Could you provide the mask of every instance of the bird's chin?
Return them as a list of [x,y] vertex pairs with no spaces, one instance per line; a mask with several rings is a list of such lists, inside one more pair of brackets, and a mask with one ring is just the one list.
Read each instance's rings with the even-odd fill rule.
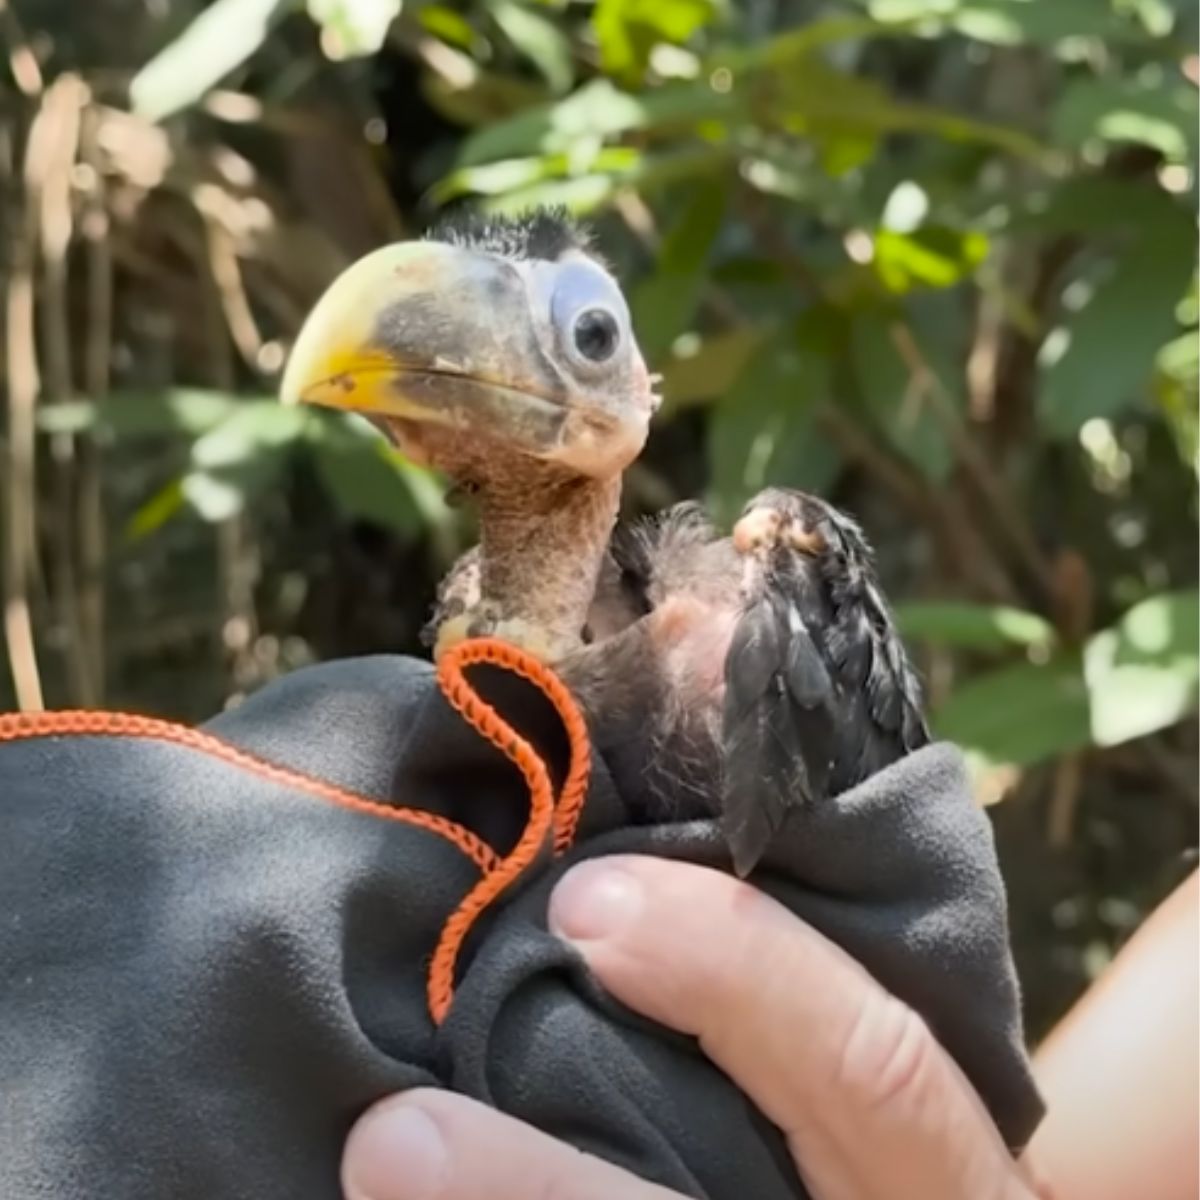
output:
[[405,453],[440,467],[438,447],[453,448],[458,435],[493,445],[497,451],[554,463],[586,477],[606,477],[622,471],[641,452],[647,436],[649,412],[624,415],[594,407],[560,403],[528,392],[452,372],[408,368],[343,373],[305,389],[300,399],[304,403],[361,413],[387,432]]

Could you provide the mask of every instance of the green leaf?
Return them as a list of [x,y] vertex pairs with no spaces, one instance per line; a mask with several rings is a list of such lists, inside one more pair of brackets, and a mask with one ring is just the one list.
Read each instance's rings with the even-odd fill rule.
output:
[[571,181],[590,177],[589,172],[605,172],[616,178],[625,178],[635,173],[642,160],[641,154],[634,149],[621,147],[605,148],[593,145],[584,153],[569,154],[563,153],[499,161],[480,166],[459,169],[447,176],[432,189],[431,198],[440,205],[463,194],[509,196],[514,193],[524,193],[546,181],[566,178]]
[[704,65],[705,74],[722,67],[736,74],[752,71],[794,68],[801,60],[809,60],[819,51],[846,42],[858,42],[873,38],[904,36],[908,31],[908,21],[885,22],[857,15],[845,16],[839,14],[808,21],[799,27],[782,31],[764,39],[755,39],[745,45],[723,46],[708,57]]
[[343,514],[391,529],[405,538],[416,538],[424,525],[445,526],[451,515],[443,499],[444,487],[430,471],[414,465],[389,446],[372,428],[352,418],[328,417],[311,423],[306,430],[309,449],[323,484]]
[[154,534],[183,509],[185,502],[182,479],[174,479],[162,487],[138,508],[126,524],[124,534],[127,541],[136,542]]
[[740,102],[729,92],[717,92],[706,84],[671,84],[637,97],[621,90],[605,78],[590,81],[559,102],[532,108],[480,130],[464,140],[458,155],[459,166],[471,166],[500,159],[571,151],[579,141],[604,140],[629,132],[652,129],[659,132],[692,128],[698,121],[724,118],[736,112]]
[[214,523],[226,520],[245,510],[256,498],[277,485],[287,458],[280,447],[262,449],[251,457],[212,468],[198,467],[188,471],[180,482],[181,494],[188,504],[203,520]]
[[949,28],[980,41],[1001,45],[1036,44],[1052,46],[1065,40],[1087,37],[1105,39],[1116,37],[1121,28],[1113,14],[1108,0],[996,0],[871,0],[870,13],[881,21],[928,21],[931,34]]
[[468,54],[444,45],[441,52],[455,64],[455,69],[444,73],[431,73],[421,76],[420,86],[423,96],[434,110],[454,123],[467,127],[490,128],[504,123],[534,106],[545,102],[547,89],[542,81],[484,69]]
[[1029,195],[1023,209],[1015,215],[1010,227],[1011,231],[1050,234],[1139,234],[1148,227],[1162,222],[1179,224],[1179,206],[1170,196],[1159,188],[1141,183],[1090,175],[1069,177],[1048,191],[1033,190]]
[[457,165],[464,167],[501,159],[567,152],[579,144],[598,143],[636,132],[662,137],[672,133],[688,132],[723,140],[732,126],[758,131],[765,127],[830,143],[847,137],[863,143],[896,132],[920,133],[955,141],[978,143],[1024,157],[1041,158],[1045,148],[1022,131],[928,105],[899,101],[875,82],[839,71],[810,53],[810,57],[801,62],[786,58],[777,65],[765,51],[754,66],[715,69],[700,80],[669,83],[635,96],[602,78],[589,82],[561,101],[528,110],[475,132],[461,147]]
[[1110,276],[1100,283],[1081,310],[1048,336],[1042,347],[1039,416],[1043,429],[1055,438],[1072,437],[1089,418],[1110,416],[1148,392],[1158,350],[1176,329],[1174,310],[1190,279],[1195,259],[1195,235],[1190,221],[1178,216],[1145,229],[1141,238],[1123,252]]
[[662,43],[681,45],[712,21],[718,9],[712,0],[598,0],[592,15],[592,26],[600,51],[602,68],[609,74],[636,82],[645,74],[653,48]]
[[[952,466],[953,456],[945,425],[934,408],[936,401],[928,392],[929,386],[940,386],[949,391],[949,381],[938,374],[939,384],[934,384],[914,376],[897,347],[897,331],[905,327],[894,316],[876,311],[866,311],[854,316],[851,336],[854,367],[865,404],[875,424],[895,448],[932,480],[944,479]],[[927,352],[925,358],[929,370],[937,373],[939,368]],[[909,329],[910,335],[920,347],[919,334]]]
[[1075,79],[1068,84],[1057,104],[1052,117],[1052,127],[1056,140],[1067,146],[1081,147],[1092,140],[1140,143],[1154,148],[1170,161],[1181,162],[1196,161],[1197,122],[1200,117],[1196,89],[1186,83],[1170,84],[1160,74],[1152,79],[1107,76]]
[[304,410],[284,407],[272,400],[236,402],[226,417],[196,440],[190,448],[190,468],[181,481],[182,496],[202,519],[212,522],[222,521],[242,511],[253,498],[275,483],[286,459],[286,451],[302,438],[311,415]]
[[905,293],[919,286],[946,288],[953,286],[969,276],[987,257],[989,245],[986,235],[975,231],[960,231],[938,226],[926,226],[909,233],[903,233],[887,229],[878,230],[874,240],[874,266],[884,284],[894,293]]
[[656,365],[691,319],[706,283],[709,253],[723,222],[728,196],[725,181],[697,187],[664,238],[658,253],[654,272],[640,281],[630,297],[633,323],[642,350],[648,361]]
[[771,334],[770,330],[745,325],[723,333],[689,339],[683,344],[677,343],[673,354],[662,365],[664,406],[667,411],[684,406],[718,399],[726,394],[739,378],[751,356],[756,353]]
[[823,493],[831,485],[841,464],[838,452],[822,434],[815,419],[817,407],[829,390],[828,359],[798,350],[791,333],[780,335],[758,353],[714,411],[707,436],[712,477],[713,509],[718,521],[731,522],[747,499],[762,488],[776,484]]
[[182,496],[201,519],[210,523],[218,523],[229,519],[244,511],[248,490],[232,472],[226,475],[204,471],[191,471],[182,479],[180,486]]
[[1160,348],[1156,362],[1158,374],[1155,390],[1155,400],[1170,430],[1182,460],[1192,471],[1200,471],[1200,415],[1197,411],[1196,398],[1200,391],[1200,338],[1193,328]]
[[439,4],[424,4],[418,8],[415,15],[418,22],[423,28],[446,43],[469,50],[474,46],[476,39],[475,31],[468,20],[460,14],[447,6]]
[[1111,629],[1092,636],[1081,656],[1061,654],[1045,665],[1022,663],[975,677],[954,692],[932,717],[938,735],[953,741],[993,765],[1025,766],[1093,744],[1112,745],[1159,730],[1195,712],[1200,698],[1200,597],[1195,589],[1155,596],[1135,606]]
[[273,401],[240,402],[226,418],[196,441],[191,450],[191,460],[194,466],[206,471],[220,470],[244,464],[261,454],[273,452],[299,440],[310,416],[304,409],[285,407]]
[[338,435],[329,431],[312,443],[313,458],[323,485],[345,516],[366,520],[395,531],[407,539],[419,533],[420,519],[404,476],[386,456],[386,445],[379,437],[372,440]]
[[574,78],[570,41],[564,33],[548,18],[513,0],[491,0],[489,11],[509,42],[537,67],[552,91],[561,93],[569,90]]
[[170,389],[165,391],[114,393],[100,402],[76,401],[39,407],[39,427],[46,432],[79,432],[90,430],[119,440],[176,435],[196,436],[213,428],[233,412],[240,401],[226,393],[196,389]]
[[907,602],[897,606],[895,614],[900,631],[905,638],[926,640],[944,646],[983,651],[1001,651],[1015,647],[1034,648],[1050,647],[1055,642],[1055,632],[1050,623],[1035,613],[1010,607],[951,602]]
[[[554,179],[501,192],[480,205],[486,212],[520,213],[534,207],[564,206],[575,212],[589,212],[610,203],[621,190],[635,188],[645,197],[682,182],[698,183],[725,174],[729,155],[724,147],[702,146],[697,148],[646,156],[627,148],[610,148],[600,151],[594,161],[594,166],[606,168],[608,173],[588,173],[562,179]],[[486,174],[490,167],[469,168],[457,174],[471,183],[480,172]]]
[[295,0],[217,0],[197,15],[178,37],[166,46],[137,72],[129,86],[130,103],[133,112],[147,120],[160,121],[193,104],[227,75],[248,60],[261,46],[276,21],[295,4]]
[[1091,701],[1091,728],[1094,741],[1101,746],[1113,745],[1163,729],[1195,712],[1200,702],[1200,593],[1192,590],[1153,596],[1130,609],[1113,628],[1092,636],[1084,651],[1084,670]]
[[401,11],[402,0],[307,0],[308,15],[323,28],[322,48],[334,59],[344,59],[374,55],[383,46],[388,30]]
[[610,175],[591,174],[574,178],[555,180],[505,193],[485,201],[480,206],[484,212],[514,215],[536,208],[564,208],[573,213],[582,214],[596,210],[611,202],[620,187],[618,179]]
[[902,132],[925,134],[953,142],[978,143],[1022,157],[1038,159],[1044,156],[1045,148],[1021,130],[975,119],[935,106],[899,100],[875,81],[840,71],[816,56],[799,66],[777,72],[760,85],[762,93],[755,114],[761,119],[764,111],[771,113],[785,132],[824,139],[851,136],[862,138]]
[[954,742],[989,765],[1025,766],[1086,746],[1091,740],[1088,689],[1077,656],[1063,655],[1042,666],[1023,662],[974,677],[959,687],[931,717],[937,736]]

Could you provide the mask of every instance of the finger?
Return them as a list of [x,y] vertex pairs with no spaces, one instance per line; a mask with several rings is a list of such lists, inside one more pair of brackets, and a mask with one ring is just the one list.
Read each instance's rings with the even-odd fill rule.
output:
[[351,1132],[342,1162],[342,1183],[347,1200],[530,1200],[684,1200],[676,1193],[641,1180],[604,1161],[574,1149],[520,1121],[455,1093],[421,1089],[385,1100],[366,1113]]
[[1000,1197],[1028,1195],[989,1118],[971,1088],[916,1014],[884,991],[856,962],[769,897],[725,874],[690,864],[630,856],[596,860],[575,868],[560,883],[551,902],[550,926],[579,947],[604,985],[630,1008],[697,1038],[708,1056],[738,1083],[765,1115],[784,1132],[806,1182],[820,1200],[837,1200],[842,1196]]

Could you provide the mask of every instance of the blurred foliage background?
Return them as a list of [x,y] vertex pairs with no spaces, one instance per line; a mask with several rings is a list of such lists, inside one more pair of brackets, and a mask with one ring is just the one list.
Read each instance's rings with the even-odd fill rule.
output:
[[937,730],[970,751],[1012,883],[1014,929],[1035,1036],[1068,1005],[1142,916],[1189,867],[1196,838],[1197,556],[1196,11],[1179,0],[395,0],[0,0],[7,69],[0,87],[5,309],[3,434],[5,707],[100,705],[199,720],[282,672],[327,656],[415,650],[438,575],[471,539],[470,516],[445,504],[441,482],[401,461],[361,424],[277,407],[271,394],[302,317],[337,271],[379,243],[412,235],[445,206],[563,203],[588,216],[629,291],[643,347],[665,378],[666,406],[625,496],[631,515],[700,494],[723,519],[768,481],[817,489],[858,514],[878,546],[884,575],[927,681]]

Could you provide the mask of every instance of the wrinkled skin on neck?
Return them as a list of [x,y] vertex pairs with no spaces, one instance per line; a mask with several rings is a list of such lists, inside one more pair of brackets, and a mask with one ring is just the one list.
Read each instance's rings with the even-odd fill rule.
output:
[[[513,453],[500,443],[423,428],[420,433],[422,453],[441,468],[479,507],[481,541],[472,558],[471,587],[459,587],[455,604],[441,603],[435,620],[437,648],[469,636],[495,636],[517,644],[548,661],[557,661],[579,648],[607,546],[618,514],[621,478],[588,479],[556,464]],[[399,440],[405,431],[392,431]]]

